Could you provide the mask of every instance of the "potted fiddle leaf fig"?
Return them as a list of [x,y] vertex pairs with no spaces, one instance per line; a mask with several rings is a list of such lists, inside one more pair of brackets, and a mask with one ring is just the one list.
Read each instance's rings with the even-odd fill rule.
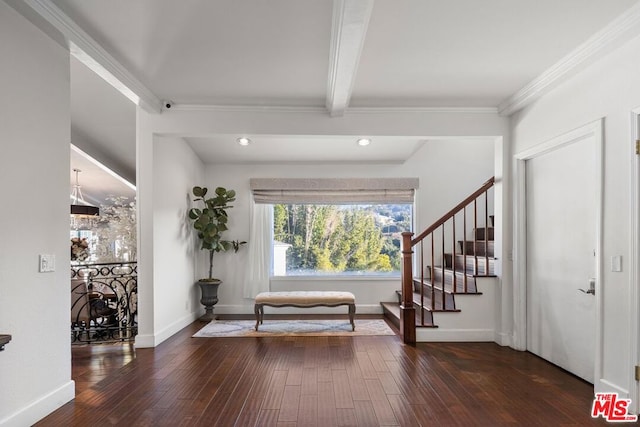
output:
[[201,250],[208,250],[209,261],[208,277],[198,281],[202,294],[200,302],[205,306],[205,315],[199,319],[203,321],[210,321],[214,319],[213,307],[218,301],[217,295],[218,287],[223,281],[213,277],[213,257],[216,252],[222,252],[232,249],[237,252],[242,245],[246,244],[246,241],[231,240],[222,240],[222,234],[228,230],[227,226],[228,216],[227,210],[233,207],[229,204],[235,200],[235,191],[226,189],[222,187],[217,187],[213,195],[207,198],[208,188],[196,186],[192,190],[194,197],[194,202],[199,203],[200,207],[191,208],[188,213],[190,219],[200,241]]

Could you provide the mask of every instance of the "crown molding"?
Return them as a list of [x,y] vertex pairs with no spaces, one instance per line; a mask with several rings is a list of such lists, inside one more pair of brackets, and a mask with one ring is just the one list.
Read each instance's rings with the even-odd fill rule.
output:
[[625,42],[640,33],[640,3],[639,2],[556,63],[546,70],[533,80],[498,106],[499,114],[507,116],[527,106],[554,88],[563,81],[579,72],[586,65],[598,59],[605,54],[620,46]]
[[289,106],[267,105],[228,105],[204,104],[172,103],[170,108],[162,107],[162,112],[179,111],[202,111],[217,112],[240,113],[291,113],[302,113],[325,114],[327,113],[326,107],[312,106]]
[[431,114],[435,113],[456,114],[498,114],[498,110],[497,107],[353,107],[347,109],[346,113],[351,114]]
[[369,22],[373,8],[374,0],[334,0],[330,46],[329,68],[327,84],[326,107],[332,117],[343,115],[349,103],[357,70],[359,63]]
[[49,0],[20,0],[49,24],[63,35],[67,41],[70,53],[113,86],[134,103],[151,112],[157,113],[161,111],[161,101],[155,94],[136,78],[121,64],[58,7]]
[[[178,111],[203,111],[227,113],[275,113],[294,114],[299,113],[322,114],[328,114],[326,107],[308,106],[288,106],[266,105],[261,106],[243,105],[190,104],[173,103],[170,108],[163,107],[163,112]],[[357,114],[363,115],[370,114],[433,114],[437,113],[452,114],[490,114],[497,115],[499,110],[495,107],[355,107],[346,109],[344,115]]]

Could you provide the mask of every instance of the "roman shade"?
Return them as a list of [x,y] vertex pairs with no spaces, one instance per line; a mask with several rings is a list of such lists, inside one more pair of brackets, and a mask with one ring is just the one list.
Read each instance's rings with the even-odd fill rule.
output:
[[418,178],[297,178],[251,178],[250,185],[256,204],[279,204],[302,203],[327,204],[378,203],[413,203],[414,195],[419,183]]

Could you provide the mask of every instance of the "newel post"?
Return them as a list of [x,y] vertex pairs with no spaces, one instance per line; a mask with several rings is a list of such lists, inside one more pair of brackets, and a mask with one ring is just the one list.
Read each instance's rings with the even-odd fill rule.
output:
[[402,232],[402,248],[403,266],[401,275],[402,287],[402,303],[400,307],[400,331],[403,337],[404,343],[411,344],[416,343],[416,325],[415,308],[413,304],[413,281],[412,256],[413,252],[411,244],[413,233],[409,232]]

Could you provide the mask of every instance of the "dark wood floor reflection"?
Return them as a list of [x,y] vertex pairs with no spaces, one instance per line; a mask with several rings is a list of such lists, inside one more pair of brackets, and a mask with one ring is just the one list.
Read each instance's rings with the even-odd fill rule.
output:
[[375,426],[379,425],[426,426],[512,426],[605,425],[604,420],[591,420],[592,386],[528,353],[519,352],[490,343],[432,343],[407,346],[396,336],[241,338],[190,338],[203,325],[196,322],[153,350],[109,345],[73,348],[73,375],[77,390],[76,398],[40,422],[37,426],[192,426]]

